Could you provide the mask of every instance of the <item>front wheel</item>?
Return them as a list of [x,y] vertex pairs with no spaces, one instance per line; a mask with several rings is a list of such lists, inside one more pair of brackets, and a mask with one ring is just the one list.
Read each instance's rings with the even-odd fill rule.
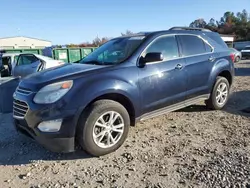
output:
[[219,110],[223,108],[226,104],[228,100],[229,97],[230,87],[228,80],[226,78],[222,77],[218,76],[220,77],[217,77],[216,82],[211,93],[210,97],[206,102],[207,107],[214,110]]
[[130,123],[130,119],[129,115],[127,111],[120,103],[110,100],[100,100],[95,102],[91,105],[84,111],[79,123],[78,128],[78,140],[80,145],[90,154],[94,156],[101,156],[112,152],[118,149],[124,142],[127,137],[129,129]]

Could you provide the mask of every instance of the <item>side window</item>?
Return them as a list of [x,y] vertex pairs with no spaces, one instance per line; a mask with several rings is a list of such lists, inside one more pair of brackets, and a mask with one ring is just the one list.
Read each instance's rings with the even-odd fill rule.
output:
[[181,35],[179,36],[178,36],[181,42],[182,48],[182,55],[184,56],[197,55],[202,54],[207,52],[204,41],[198,37],[197,36],[189,35]]
[[161,37],[157,39],[147,48],[146,52],[143,53],[144,58],[147,53],[156,52],[161,52],[163,54],[164,60],[168,60],[173,59],[179,57],[179,52],[178,47],[175,36],[164,36],[166,37]]
[[32,55],[21,55],[18,60],[18,65],[28,65],[35,62],[39,60],[39,59]]
[[7,56],[8,57],[3,57],[2,60],[2,64],[6,66],[10,65],[11,59],[11,58]]

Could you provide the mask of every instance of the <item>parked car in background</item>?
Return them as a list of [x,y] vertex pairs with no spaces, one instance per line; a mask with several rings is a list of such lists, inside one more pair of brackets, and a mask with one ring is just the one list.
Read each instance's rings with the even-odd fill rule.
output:
[[1,77],[5,77],[12,76],[13,74],[13,70],[17,61],[17,59],[19,55],[18,53],[4,53],[3,52],[2,57],[0,57],[2,62]]
[[241,60],[242,56],[241,52],[234,48],[230,48],[231,51],[234,55],[234,62],[239,62]]
[[218,110],[223,108],[228,100],[234,76],[234,55],[222,39],[219,34],[205,29],[179,27],[164,31],[149,32],[130,36],[125,36],[112,39],[104,44],[78,63],[70,63],[56,68],[43,71],[33,74],[23,79],[14,93],[13,111],[14,123],[17,130],[32,137],[45,147],[56,152],[71,152],[75,150],[76,141],[89,153],[95,156],[105,155],[118,149],[124,143],[129,131],[129,127],[134,125],[138,121],[147,119],[186,107],[204,100],[208,108]]
[[242,51],[241,49],[242,57],[242,58],[246,58],[246,59],[250,58],[250,46],[246,46]]
[[55,60],[49,57],[44,56],[36,54],[26,53],[21,53],[17,58],[17,60],[15,66],[13,70],[13,76],[17,77],[18,76],[22,78],[33,73],[38,72],[42,70],[58,66],[63,65],[65,62],[59,60]]

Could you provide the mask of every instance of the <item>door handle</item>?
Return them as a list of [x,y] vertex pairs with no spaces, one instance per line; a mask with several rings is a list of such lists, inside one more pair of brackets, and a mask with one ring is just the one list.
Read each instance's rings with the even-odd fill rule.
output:
[[208,60],[211,62],[215,61],[216,58],[212,56],[211,57],[210,56]]
[[182,69],[183,66],[181,64],[177,64],[175,68],[176,69]]

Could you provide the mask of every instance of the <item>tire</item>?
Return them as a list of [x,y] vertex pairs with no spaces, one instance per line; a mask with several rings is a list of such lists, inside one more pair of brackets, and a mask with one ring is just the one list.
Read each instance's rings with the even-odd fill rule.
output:
[[238,55],[235,59],[235,62],[239,62],[240,61],[240,57]]
[[[226,104],[228,100],[230,92],[230,86],[228,80],[224,77],[222,77],[218,76],[215,83],[212,91],[210,95],[210,97],[206,102],[206,106],[210,109],[215,110],[219,110],[223,108]],[[227,93],[226,97],[222,97],[221,102],[219,102],[216,98],[217,95],[218,97],[218,88],[222,86],[226,86]],[[222,100],[223,98],[224,100],[224,101]],[[224,89],[223,91],[225,91]]]
[[[130,118],[128,113],[124,106],[117,102],[110,100],[100,100],[95,102],[86,109],[83,113],[78,124],[77,138],[79,143],[85,151],[94,156],[100,156],[108,154],[115,151],[123,144],[127,137],[129,131],[130,123]],[[109,122],[111,115],[112,112],[116,118],[113,124]],[[123,128],[113,128],[116,126],[124,124]],[[109,136],[112,135],[112,139],[118,139],[113,142]],[[96,140],[94,137],[94,135],[98,136]],[[101,123],[103,126],[99,127]],[[108,137],[110,138],[108,144]],[[99,124],[97,126],[97,120]],[[124,131],[121,133],[121,129]],[[103,135],[105,131],[105,137]],[[96,141],[100,139],[100,142]],[[106,124],[103,123],[104,120]],[[108,126],[108,121],[110,124]],[[103,121],[99,120],[102,119]],[[110,146],[107,145],[110,144]]]

